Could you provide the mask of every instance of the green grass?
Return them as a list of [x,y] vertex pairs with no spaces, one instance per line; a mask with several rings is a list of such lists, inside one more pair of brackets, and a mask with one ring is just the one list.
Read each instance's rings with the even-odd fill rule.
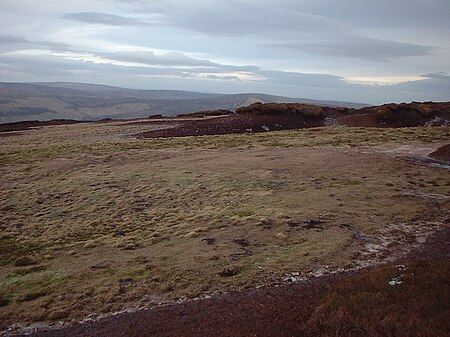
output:
[[0,253],[1,251],[0,260],[0,266],[3,266],[13,264],[16,259],[23,256],[26,256],[40,249],[40,244],[36,242],[28,241],[17,241],[16,238],[9,236],[0,237]]
[[248,217],[254,214],[252,213],[254,212],[247,210],[242,210],[244,211],[239,211],[237,214],[238,216],[242,218],[244,217]]
[[50,291],[46,288],[39,288],[41,289],[36,289],[29,291],[20,298],[18,300],[19,302],[32,301],[41,297],[46,296],[49,292]]
[[348,180],[344,182],[343,185],[352,186],[357,186],[361,185],[361,181],[357,180]]

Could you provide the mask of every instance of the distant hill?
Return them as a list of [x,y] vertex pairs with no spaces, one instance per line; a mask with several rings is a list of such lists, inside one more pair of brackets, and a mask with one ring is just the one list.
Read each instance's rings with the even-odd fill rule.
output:
[[240,107],[249,105],[256,102],[293,103],[305,103],[331,107],[341,106],[351,108],[359,108],[367,105],[357,103],[313,100],[301,98],[294,98],[254,93],[249,93],[226,95],[170,90],[139,90],[92,84],[59,82],[49,83],[0,83],[0,123],[31,120],[71,119],[80,120],[96,120],[106,118],[140,118],[154,115],[175,116],[179,114],[224,109],[233,111]]

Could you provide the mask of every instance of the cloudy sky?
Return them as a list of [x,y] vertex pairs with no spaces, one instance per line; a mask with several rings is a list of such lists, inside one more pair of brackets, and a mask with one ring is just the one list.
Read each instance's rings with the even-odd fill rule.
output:
[[142,89],[171,89],[225,93],[260,92],[294,97],[374,103],[433,100],[450,101],[450,0],[153,0],[0,0],[0,81],[17,82],[54,81],[70,81],[95,83]]

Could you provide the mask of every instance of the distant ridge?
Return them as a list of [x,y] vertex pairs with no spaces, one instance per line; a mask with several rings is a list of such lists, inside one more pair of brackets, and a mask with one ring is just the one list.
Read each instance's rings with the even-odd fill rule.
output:
[[277,96],[258,93],[226,94],[213,94],[172,90],[144,90],[128,89],[104,85],[66,82],[8,83],[0,82],[0,123],[5,123],[18,121],[37,120],[45,121],[55,119],[94,120],[106,118],[140,118],[155,115],[174,116],[179,114],[222,109],[231,110],[257,102],[268,103],[305,103],[331,107],[341,106],[351,108],[360,108],[368,105],[358,103],[314,100],[308,99]]

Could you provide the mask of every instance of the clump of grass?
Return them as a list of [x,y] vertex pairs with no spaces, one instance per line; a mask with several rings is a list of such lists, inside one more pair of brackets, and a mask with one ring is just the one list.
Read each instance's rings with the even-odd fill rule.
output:
[[147,274],[148,273],[147,269],[143,268],[144,269],[138,269],[132,270],[128,272],[121,274],[119,278],[122,279],[129,279],[135,281],[137,281],[144,278]]
[[237,212],[237,215],[242,218],[244,217],[248,217],[254,214],[252,213],[254,212],[247,210],[244,210]]
[[29,291],[20,298],[19,299],[18,301],[21,302],[27,301],[31,301],[41,297],[46,296],[49,292],[47,288],[37,288],[39,289],[34,289]]
[[15,274],[20,275],[25,275],[38,272],[44,271],[48,269],[49,267],[50,266],[42,265],[36,265],[38,266],[33,266],[29,268],[20,269],[15,271]]
[[10,296],[3,292],[0,292],[0,307],[3,307],[9,305],[11,303],[11,299]]
[[344,182],[344,185],[351,186],[357,186],[361,185],[361,181],[357,180],[348,180]]
[[21,257],[26,257],[33,252],[39,248],[39,244],[33,242],[27,241],[18,242],[15,237],[9,236],[0,237],[0,250],[1,254],[0,259],[0,265],[8,265],[17,262],[20,266],[27,265],[26,263],[34,264],[29,257],[22,260]]

